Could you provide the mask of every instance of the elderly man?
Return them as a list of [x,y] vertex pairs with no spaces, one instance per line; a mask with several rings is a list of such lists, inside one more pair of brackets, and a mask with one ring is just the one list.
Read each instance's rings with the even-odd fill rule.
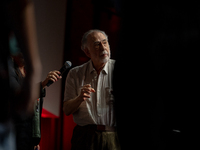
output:
[[115,60],[110,59],[110,49],[107,36],[104,31],[96,30],[90,30],[85,33],[82,39],[82,44],[81,48],[85,53],[91,60],[84,64],[75,68],[71,69],[68,75],[66,80],[64,100],[64,104],[63,109],[66,115],[73,114],[74,121],[77,125],[74,129],[73,134],[72,141],[72,150],[98,150],[102,149],[111,150],[119,150],[120,148],[117,135],[115,131],[115,115],[113,107],[114,98],[112,94],[112,79]]

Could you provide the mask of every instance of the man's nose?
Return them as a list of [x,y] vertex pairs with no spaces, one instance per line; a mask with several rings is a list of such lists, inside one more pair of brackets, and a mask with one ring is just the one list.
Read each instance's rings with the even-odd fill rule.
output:
[[102,43],[104,42],[100,42],[100,48],[101,50],[105,50],[106,48],[106,46]]

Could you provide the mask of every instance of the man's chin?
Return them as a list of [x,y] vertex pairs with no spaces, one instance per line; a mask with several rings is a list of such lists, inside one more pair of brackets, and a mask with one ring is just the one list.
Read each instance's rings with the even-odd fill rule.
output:
[[108,55],[107,57],[106,57],[102,59],[101,60],[102,63],[107,63],[109,59]]

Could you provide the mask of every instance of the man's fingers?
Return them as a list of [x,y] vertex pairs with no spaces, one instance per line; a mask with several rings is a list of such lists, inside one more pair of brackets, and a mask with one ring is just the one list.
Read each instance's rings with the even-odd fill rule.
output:
[[54,70],[56,71],[52,71],[60,75],[62,73],[60,71]]
[[54,75],[49,75],[49,80],[52,80],[54,82],[58,80],[56,76]]
[[90,92],[95,92],[95,91],[91,86],[91,84],[87,84],[83,86],[82,89],[92,91]]
[[83,86],[83,88],[86,87],[91,87],[91,85],[89,84],[87,84]]
[[90,94],[92,92],[87,88],[82,88],[81,92],[82,90],[82,93],[86,93]]
[[90,84],[86,84],[88,85],[85,85],[82,87],[81,92],[83,94],[81,94],[84,100],[87,100],[85,99],[92,97],[89,95],[93,92],[95,92],[95,91],[93,88],[92,89]]
[[94,92],[96,91],[92,88],[90,88],[91,93],[92,92]]
[[96,91],[92,88],[89,88],[85,87],[83,88],[82,89],[83,92],[88,92],[86,93],[90,92],[88,93],[94,92]]
[[84,98],[90,98],[90,95],[89,95],[85,93],[83,95]]
[[49,72],[48,76],[49,80],[53,81],[54,82],[58,81],[56,80],[63,78],[59,75],[62,74],[58,71],[53,71]]
[[62,74],[58,71],[54,71],[50,73],[52,74],[50,75],[54,75],[56,78],[60,78],[60,74]]

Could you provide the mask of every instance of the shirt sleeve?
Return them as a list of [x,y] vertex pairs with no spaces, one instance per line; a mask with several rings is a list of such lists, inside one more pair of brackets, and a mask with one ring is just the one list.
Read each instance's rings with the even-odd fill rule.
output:
[[72,70],[70,70],[67,76],[65,84],[64,100],[65,101],[69,101],[67,100],[73,99],[78,96],[76,90],[76,83],[75,85],[76,73]]

